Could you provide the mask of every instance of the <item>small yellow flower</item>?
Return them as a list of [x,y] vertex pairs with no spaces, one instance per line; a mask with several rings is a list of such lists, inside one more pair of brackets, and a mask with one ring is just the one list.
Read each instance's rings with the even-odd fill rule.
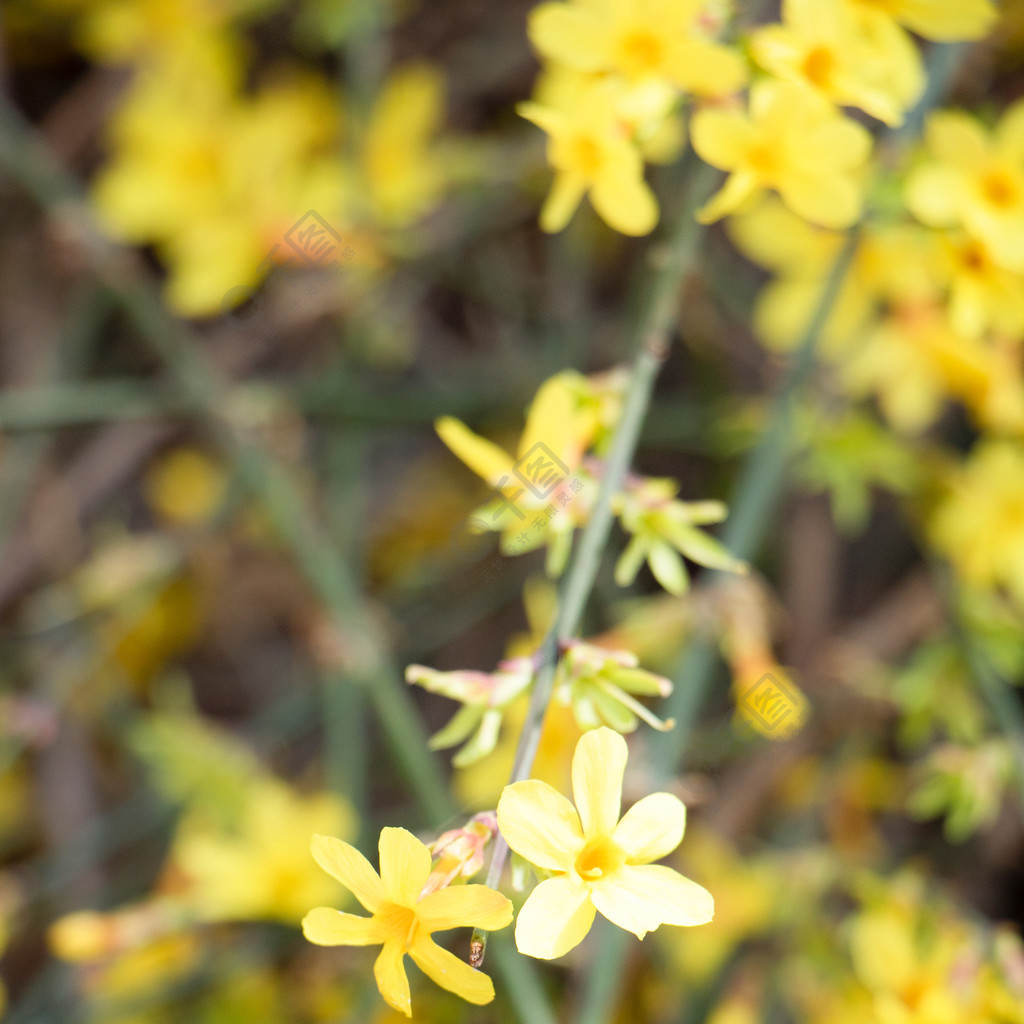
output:
[[[916,50],[910,43],[908,55],[894,53],[892,45],[882,45],[882,40],[857,31],[857,23],[852,13],[842,5],[842,0],[783,0],[781,24],[765,26],[752,39],[752,55],[761,66],[778,78],[804,84],[838,105],[858,107],[890,125],[901,124],[905,110],[914,104],[923,88],[924,80]],[[893,74],[894,65],[901,73]]]
[[518,914],[515,936],[521,953],[544,959],[559,958],[577,945],[589,931],[596,911],[640,938],[664,924],[687,926],[707,923],[713,916],[713,896],[702,887],[666,866],[652,864],[679,846],[685,827],[685,806],[669,793],[656,793],[643,798],[619,820],[622,780],[627,758],[626,740],[610,729],[603,727],[587,732],[578,743],[571,768],[576,807],[558,792],[539,780],[522,781],[506,787],[497,807],[499,829],[511,849],[539,868],[553,874],[535,888]]
[[925,138],[931,160],[910,174],[907,181],[906,201],[913,214],[924,223],[933,227],[961,226],[973,237],[985,243],[996,261],[1011,270],[1024,271],[1024,104],[1022,100],[1008,109],[991,135],[971,116],[961,112],[942,111],[931,114],[927,124]]
[[541,3],[529,16],[529,38],[543,57],[574,69],[592,73],[613,72],[629,82],[670,82],[678,88],[704,95],[725,95],[742,87],[747,73],[738,54],[695,31],[701,16],[702,0],[608,0],[602,3]]
[[472,1003],[481,1005],[493,1001],[494,989],[490,978],[430,940],[433,932],[466,926],[494,930],[506,927],[512,921],[512,906],[507,898],[485,886],[473,884],[444,888],[422,895],[431,871],[431,851],[405,828],[383,828],[379,841],[380,875],[359,851],[339,839],[314,834],[311,849],[316,862],[327,872],[347,887],[373,916],[366,918],[321,906],[311,910],[302,921],[305,938],[319,945],[384,945],[373,967],[376,980],[384,999],[395,1009],[411,1017],[411,997],[403,960],[407,952],[420,969],[438,985]]
[[863,199],[855,175],[869,154],[872,140],[866,129],[840,114],[830,103],[807,88],[791,83],[764,80],[751,88],[749,116],[738,110],[705,108],[695,113],[691,128],[693,146],[699,156],[709,164],[731,172],[723,188],[698,212],[698,220],[707,224],[735,211],[764,189],[776,189],[788,207],[801,216],[824,227],[841,228],[850,226],[859,216]]
[[599,83],[578,94],[571,108],[558,109],[531,102],[518,104],[518,112],[549,134],[548,159],[557,174],[541,212],[540,225],[547,232],[558,232],[569,222],[584,195],[589,192],[595,210],[610,227],[626,235],[636,236],[649,234],[658,221],[658,205],[644,178],[644,164],[640,151],[630,135],[630,126],[617,114],[616,91],[611,83]]

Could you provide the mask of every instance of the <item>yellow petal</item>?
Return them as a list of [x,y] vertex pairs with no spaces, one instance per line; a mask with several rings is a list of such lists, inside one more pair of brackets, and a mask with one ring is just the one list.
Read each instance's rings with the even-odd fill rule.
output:
[[334,837],[313,835],[311,846],[313,856],[320,867],[350,890],[367,910],[375,913],[387,899],[381,879],[365,857],[352,846]]
[[604,726],[585,733],[578,743],[572,762],[572,777],[573,793],[585,837],[607,836],[611,834],[618,821],[621,802],[622,779],[628,755],[627,744],[620,734]]
[[380,875],[384,889],[389,899],[402,906],[414,907],[430,873],[431,865],[430,851],[422,842],[404,828],[389,827],[382,829],[379,841]]
[[946,166],[923,166],[909,175],[905,185],[905,200],[913,215],[926,225],[934,227],[953,225],[958,218],[959,176]]
[[673,50],[673,65],[671,72],[673,80],[683,89],[703,96],[722,96],[736,91],[744,85],[747,75],[746,68],[740,55],[728,47],[698,40],[681,41]]
[[902,0],[898,8],[897,16],[904,25],[922,37],[941,42],[980,39],[989,32],[998,15],[996,7],[988,0]]
[[714,910],[713,898],[707,890],[668,867],[657,865],[626,865],[614,874],[591,884],[591,898],[598,911],[618,926],[635,934],[642,939],[646,933],[664,924],[693,926],[706,923],[712,919]]
[[578,207],[586,188],[583,178],[576,172],[558,171],[540,214],[540,226],[543,231],[555,234],[566,226]]
[[374,965],[374,976],[382,996],[393,1008],[411,1018],[411,1001],[409,985],[403,962],[403,944],[397,940],[392,940],[385,943]]
[[696,218],[700,223],[708,224],[742,208],[763,188],[763,183],[754,175],[746,171],[740,171],[730,175],[721,189],[714,195],[697,211]]
[[561,2],[541,4],[531,12],[528,22],[528,37],[540,54],[565,66],[581,71],[600,71],[607,58],[607,33],[599,21],[584,11]]
[[538,780],[528,780],[506,786],[499,800],[497,811],[499,828],[510,848],[530,862],[544,869],[568,871],[584,843],[579,817],[572,804],[552,787]]
[[596,211],[609,226],[622,233],[633,237],[649,234],[657,224],[659,214],[656,198],[643,178],[642,161],[636,160],[633,170],[616,164],[603,173],[594,183],[591,190],[591,200]]
[[937,160],[961,166],[976,164],[985,158],[988,148],[988,140],[980,124],[970,115],[954,111],[937,111],[928,117],[925,134],[928,149]]
[[435,423],[435,428],[440,438],[458,458],[493,487],[497,487],[500,480],[513,472],[513,461],[504,450],[475,434],[459,420],[451,417],[441,417]]
[[1018,162],[1024,159],[1024,101],[1019,100],[1006,110],[1002,116],[996,130],[996,135],[999,151],[1011,159]]
[[418,918],[429,933],[458,927],[471,926],[491,931],[503,928],[511,923],[513,912],[512,904],[505,896],[483,885],[471,884],[443,888],[430,894],[420,901],[416,908]]
[[546,380],[537,392],[530,406],[519,448],[519,458],[520,462],[539,445],[543,446],[539,451],[543,456],[545,447],[549,453],[556,455],[572,469],[577,465],[579,453],[579,446],[573,443],[573,421],[576,402],[573,386],[575,379],[572,374],[559,373]]
[[489,976],[471,967],[468,963],[437,945],[429,939],[421,936],[413,944],[409,951],[410,955],[419,968],[439,986],[474,1004],[481,1005],[493,1001],[495,993]]
[[386,932],[375,919],[362,917],[338,911],[331,908],[319,907],[308,912],[301,923],[305,937],[311,942],[323,946],[346,945],[365,945],[382,943],[386,936]]
[[862,206],[862,197],[860,191],[850,178],[840,175],[816,176],[790,175],[778,183],[779,192],[783,199],[792,210],[813,223],[832,229],[848,228],[858,219]]
[[615,842],[626,854],[628,864],[646,864],[664,857],[678,846],[684,834],[687,809],[679,799],[667,793],[655,793],[643,798],[630,808],[615,828],[612,837]]
[[733,169],[743,160],[752,139],[752,129],[745,115],[738,111],[729,110],[701,109],[693,117],[691,123],[691,137],[694,150],[705,162],[722,169]]
[[591,928],[595,912],[594,907],[590,900],[587,886],[575,876],[566,875],[545,880],[535,888],[520,911],[516,923],[515,935],[517,947],[521,953],[543,959],[552,959],[562,956],[581,942]]

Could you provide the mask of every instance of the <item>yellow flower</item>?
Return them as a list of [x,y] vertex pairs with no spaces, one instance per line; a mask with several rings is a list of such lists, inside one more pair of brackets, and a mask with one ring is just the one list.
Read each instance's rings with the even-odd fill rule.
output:
[[986,244],[996,262],[1012,270],[1024,271],[1024,100],[1010,107],[990,135],[971,115],[949,111],[935,112],[928,120],[925,136],[931,161],[909,174],[906,187],[906,201],[913,214],[925,224],[935,227],[962,226],[970,235]]
[[694,149],[703,160],[731,173],[722,189],[698,212],[698,219],[706,224],[735,211],[766,188],[776,189],[788,207],[804,218],[825,227],[840,228],[849,226],[860,216],[862,197],[854,174],[870,153],[871,138],[866,129],[838,113],[832,105],[810,90],[792,83],[765,81],[752,86],[749,116],[737,110],[705,108],[694,114],[691,130]]
[[275,777],[255,781],[249,788],[237,831],[229,832],[199,814],[189,814],[181,821],[172,851],[173,863],[187,879],[186,901],[203,920],[240,920],[271,919],[295,924],[312,903],[335,898],[336,888],[309,864],[305,836],[318,829],[349,832],[354,829],[354,817],[347,803],[328,793],[301,796]]
[[474,884],[444,888],[422,895],[431,871],[431,855],[428,848],[404,828],[383,828],[379,839],[380,875],[353,846],[333,837],[314,835],[311,849],[316,862],[351,891],[372,916],[367,918],[324,907],[313,908],[302,920],[306,939],[320,945],[383,945],[373,969],[382,997],[393,1007],[411,1017],[410,988],[402,959],[407,952],[420,969],[438,985],[475,1004],[487,1004],[495,998],[491,979],[433,942],[431,933],[468,925],[494,931],[505,927],[512,921],[512,906],[508,899],[488,887]]
[[643,798],[619,820],[622,780],[627,758],[626,740],[610,729],[602,727],[586,733],[578,743],[571,768],[576,807],[554,789],[537,779],[506,786],[497,808],[499,828],[511,849],[539,868],[553,874],[535,888],[520,911],[516,923],[516,943],[521,953],[544,959],[559,958],[577,945],[589,931],[596,911],[639,938],[663,924],[694,925],[707,923],[713,916],[713,896],[702,887],[668,867],[651,863],[676,849],[685,829],[685,806],[669,793],[656,793]]
[[767,26],[756,33],[752,41],[752,55],[761,66],[778,78],[804,84],[838,105],[855,106],[891,125],[901,124],[904,111],[916,101],[924,86],[924,78],[916,48],[908,42],[906,52],[894,52],[891,33],[888,46],[880,39],[860,32],[853,14],[838,0],[784,0],[782,7],[783,24]]
[[611,72],[630,82],[668,81],[679,88],[704,95],[725,95],[742,87],[747,74],[739,55],[725,46],[712,42],[694,31],[701,17],[702,0],[605,0],[601,3],[584,0],[575,3],[543,2],[529,16],[529,38],[543,57],[573,69],[590,73]]
[[988,33],[999,14],[991,0],[846,0],[864,18],[891,20],[925,38],[942,42],[983,38]]
[[520,114],[544,130],[549,136],[547,156],[557,175],[541,212],[539,225],[547,232],[558,232],[568,223],[583,197],[588,191],[596,211],[608,225],[626,235],[636,236],[648,234],[658,221],[658,204],[643,175],[644,165],[640,151],[630,136],[629,128],[616,111],[616,91],[612,83],[602,82],[576,94],[572,106],[564,108],[546,107],[534,102],[521,103],[516,107]]
[[929,527],[933,542],[952,562],[968,585],[975,587],[1006,586],[1020,606],[1024,608],[1024,448],[1017,442],[988,440],[981,443],[972,453],[964,467],[957,472],[947,494],[934,513]]

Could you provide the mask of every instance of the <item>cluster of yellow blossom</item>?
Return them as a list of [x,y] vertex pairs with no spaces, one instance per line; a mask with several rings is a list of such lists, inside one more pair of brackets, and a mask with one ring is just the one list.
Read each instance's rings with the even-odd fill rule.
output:
[[[726,22],[722,4],[692,0],[557,0],[535,7],[530,19],[529,36],[546,65],[533,102],[522,104],[519,111],[549,134],[548,158],[557,175],[541,214],[541,227],[554,232],[565,226],[586,192],[607,224],[628,235],[646,235],[658,222],[657,200],[644,179],[644,161],[668,160],[678,153],[683,133],[678,119],[681,101],[693,95],[699,101],[689,127],[694,150],[708,163],[730,173],[724,187],[700,210],[699,219],[710,222],[740,209],[767,189],[777,191],[789,208],[817,225],[846,228],[859,218],[863,203],[863,178],[872,145],[870,132],[840,109],[854,107],[889,125],[899,125],[923,92],[925,77],[918,49],[907,29],[933,40],[976,39],[989,30],[996,12],[989,0],[936,0],[926,3],[874,2],[870,0],[783,0],[780,23],[750,28],[746,47],[754,66],[743,57],[741,47],[718,41]],[[750,81],[749,98],[744,107],[738,92]]]
[[[234,0],[230,2],[134,0],[79,3],[74,0],[47,0],[46,6],[72,20],[79,47],[95,62],[131,68],[131,78],[108,122],[107,157],[92,185],[98,223],[111,237],[130,244],[152,245],[169,271],[165,296],[172,310],[184,316],[211,316],[241,303],[275,264],[324,265],[353,257],[353,239],[361,257],[352,264],[368,274],[388,262],[392,229],[412,226],[439,201],[448,182],[468,167],[463,148],[436,143],[444,104],[443,76],[432,66],[414,63],[398,69],[385,81],[370,112],[345,109],[335,84],[318,72],[292,63],[274,65],[253,88],[248,82],[251,47],[242,30],[280,5],[274,0]],[[336,235],[330,259],[290,231],[312,210]]]
[[[542,877],[517,914],[515,936],[519,952],[546,960],[563,956],[584,939],[597,912],[640,938],[664,924],[689,926],[707,923],[713,917],[713,898],[707,890],[668,867],[651,863],[671,853],[682,840],[686,818],[684,805],[668,792],[645,796],[620,817],[622,785],[627,757],[626,743],[619,734],[603,726],[586,733],[576,747],[571,771],[575,805],[547,784],[535,779],[507,786],[498,802],[497,824],[507,844]],[[496,931],[512,923],[513,906],[507,898],[482,884],[437,885],[430,849],[403,828],[384,828],[379,840],[380,874],[353,846],[333,837],[314,836],[312,850],[318,864],[351,891],[372,916],[367,918],[320,906],[309,912],[302,923],[307,939],[321,945],[383,945],[373,968],[379,989],[389,1005],[411,1017],[411,996],[403,962],[406,953],[436,983],[474,1004],[488,1003],[495,997],[491,979],[433,942],[432,933],[460,926]],[[439,858],[449,844],[437,843]]]

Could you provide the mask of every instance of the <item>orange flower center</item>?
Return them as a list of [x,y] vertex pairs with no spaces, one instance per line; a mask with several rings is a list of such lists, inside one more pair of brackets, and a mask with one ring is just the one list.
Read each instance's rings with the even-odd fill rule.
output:
[[765,178],[773,178],[778,168],[778,157],[772,146],[764,141],[751,146],[748,152],[748,162],[753,171]]
[[982,192],[986,200],[993,206],[1004,209],[1012,207],[1017,203],[1019,190],[1017,184],[1007,172],[1002,170],[995,170],[988,173],[982,181]]
[[603,162],[601,146],[592,138],[588,136],[577,136],[572,143],[571,155],[573,168],[588,177],[594,177],[598,174]]
[[825,87],[831,79],[835,63],[832,51],[825,47],[816,47],[808,53],[803,62],[803,73],[810,82],[819,87]]
[[622,65],[628,74],[637,75],[658,70],[664,62],[664,48],[660,39],[652,33],[644,30],[634,30],[626,35],[620,42],[620,57]]
[[625,864],[625,855],[621,848],[609,837],[601,837],[588,841],[577,857],[575,863],[575,871],[583,880],[595,880],[613,874]]
[[391,937],[402,937],[404,950],[409,950],[415,939],[419,924],[415,911],[409,908],[395,904],[388,904],[379,911],[378,916]]

